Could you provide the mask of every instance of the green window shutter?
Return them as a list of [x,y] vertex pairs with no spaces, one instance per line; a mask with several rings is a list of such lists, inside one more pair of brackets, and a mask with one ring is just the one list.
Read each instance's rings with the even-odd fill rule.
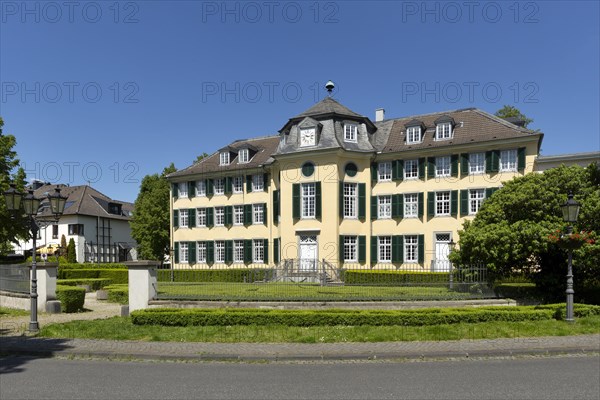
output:
[[214,193],[214,184],[213,179],[207,179],[206,182],[206,195],[208,196],[212,196]]
[[179,242],[175,242],[174,245],[174,257],[176,265],[178,262],[179,264]]
[[244,205],[244,225],[252,225],[253,221],[252,214],[252,206],[251,204],[248,204]]
[[293,218],[296,219],[300,219],[300,204],[301,200],[300,195],[300,184],[293,184],[292,190],[293,192]]
[[172,186],[172,197],[175,199],[179,198],[178,197],[178,185],[177,183],[173,183]]
[[263,221],[264,225],[268,225],[268,220],[267,207],[267,203],[263,203]]
[[196,209],[193,208],[188,210],[188,227],[192,228],[196,226]]
[[372,264],[376,264],[378,260],[377,243],[377,236],[372,236],[371,239],[371,262]]
[[277,264],[280,262],[280,253],[279,255],[280,240],[279,238],[275,238],[273,242],[273,253],[274,263]]
[[424,262],[424,257],[425,253],[424,248],[424,235],[418,235],[418,262],[421,264],[425,263]]
[[339,184],[339,215],[340,219],[343,219],[344,215],[344,184],[345,183],[341,182]]
[[435,192],[428,192],[427,199],[427,214],[429,218],[431,218],[435,216]]
[[401,194],[396,194],[392,196],[392,217],[400,219],[403,218],[403,213],[404,209],[403,204],[403,195]]
[[486,152],[486,172],[490,173],[491,172],[498,172],[499,170],[499,151],[497,150],[492,150],[494,151],[490,151]]
[[214,208],[210,207],[212,208],[206,208],[206,227],[210,228],[214,226]]
[[492,196],[499,188],[487,188],[486,191],[486,199]]
[[365,263],[366,261],[366,236],[362,235],[363,236],[358,236],[358,259],[359,263]]
[[392,262],[395,263],[402,263],[403,261],[403,236],[395,235],[393,236],[392,237]]
[[426,163],[425,158],[419,158],[418,161],[418,176],[420,180],[425,180],[425,165]]
[[460,157],[460,170],[461,176],[468,176],[469,174],[469,165],[468,161],[469,159],[469,155],[467,154],[461,154]]
[[214,264],[214,242],[212,241],[207,241],[206,244],[206,258],[207,264],[211,265]]
[[270,182],[269,175],[268,173],[264,173],[263,176],[263,185],[264,191],[268,191],[269,184]]
[[359,183],[358,186],[358,215],[359,219],[365,219],[366,211],[366,185],[363,183]]
[[280,191],[278,190],[274,190],[273,193],[273,223],[277,223],[278,222],[278,218],[280,214],[280,199],[279,195]]
[[457,155],[451,155],[451,176],[453,177],[457,177],[458,175],[458,160],[459,156]]
[[402,160],[394,160],[392,163],[392,180],[397,181],[401,181],[403,180],[404,170],[404,161]]
[[378,179],[378,164],[374,162],[372,163],[371,164],[371,177],[372,183],[376,183]]
[[264,264],[268,264],[269,262],[269,244],[268,239],[263,239],[264,257],[263,262]]
[[189,181],[188,184],[188,198],[192,198],[195,197],[195,182],[191,181]]
[[232,177],[226,177],[225,180],[225,187],[224,192],[227,196],[228,195],[232,193]]
[[436,169],[435,157],[428,157],[427,160],[427,175],[428,179],[434,178],[435,176],[435,167]]
[[467,190],[461,190],[460,193],[460,214],[461,216],[465,216],[469,214],[469,191]]
[[173,227],[177,228],[178,226],[179,228],[179,211],[177,210],[173,210]]
[[378,217],[378,201],[377,196],[371,196],[371,220],[376,220]]
[[424,216],[424,194],[425,193],[421,192],[419,193],[418,194],[418,217],[421,218]]
[[526,147],[522,147],[518,149],[518,171],[522,173],[525,169],[526,163]]
[[450,208],[451,216],[455,217],[457,216],[458,208],[458,190],[454,190],[452,191],[451,192],[451,201]]
[[246,189],[247,193],[253,192],[252,191],[252,175],[246,175]]
[[246,239],[248,240],[244,240],[244,263],[247,264],[252,263],[252,240],[250,239]]
[[320,219],[322,215],[322,197],[321,186],[321,182],[319,181],[320,182],[315,182],[315,215],[317,219]]
[[196,262],[196,254],[197,256],[196,247],[196,242],[188,242],[188,263],[191,264],[195,264]]
[[343,235],[339,235],[339,242],[338,240],[339,245],[338,247],[339,259],[340,263],[343,263],[345,258],[344,255],[344,237]]
[[225,226],[229,227],[233,225],[233,206],[225,206],[224,211]]
[[224,244],[225,244],[225,263],[230,265],[233,261],[233,241],[231,240],[226,240]]

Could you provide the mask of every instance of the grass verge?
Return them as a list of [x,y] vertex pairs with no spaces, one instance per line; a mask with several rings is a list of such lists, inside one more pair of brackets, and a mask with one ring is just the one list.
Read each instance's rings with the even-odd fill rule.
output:
[[0,318],[5,317],[24,316],[29,315],[29,311],[25,310],[15,309],[3,307],[0,307]]

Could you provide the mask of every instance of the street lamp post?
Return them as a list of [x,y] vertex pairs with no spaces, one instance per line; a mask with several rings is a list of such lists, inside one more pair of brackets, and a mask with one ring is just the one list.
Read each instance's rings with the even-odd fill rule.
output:
[[[8,211],[17,212],[21,210],[21,205],[24,212],[28,217],[30,225],[30,230],[32,234],[32,243],[33,247],[31,273],[31,291],[30,296],[31,302],[29,332],[35,332],[39,331],[39,323],[37,317],[37,305],[38,301],[37,284],[37,264],[36,255],[37,245],[36,241],[39,230],[39,226],[36,218],[39,208],[42,199],[36,198],[32,189],[25,195],[17,191],[15,185],[11,183],[11,188],[4,193],[6,204]],[[48,195],[51,211],[57,221],[63,213],[66,200],[66,197],[60,194],[60,188],[56,187],[54,193]]]
[[[569,246],[568,261],[567,286],[566,291],[566,316],[565,320],[568,322],[574,322],[573,299],[574,295],[573,284],[572,261],[572,254],[573,250]],[[580,204],[573,199],[573,193],[569,191],[567,202],[562,205],[563,220],[569,224],[567,234],[571,235],[573,231],[573,224],[577,222],[578,215],[580,207]]]

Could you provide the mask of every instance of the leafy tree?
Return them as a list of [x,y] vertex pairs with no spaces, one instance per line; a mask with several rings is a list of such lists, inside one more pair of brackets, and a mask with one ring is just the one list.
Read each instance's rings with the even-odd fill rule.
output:
[[[450,255],[452,261],[461,264],[482,262],[489,268],[493,279],[516,273],[529,273],[539,287],[547,296],[548,300],[564,299],[565,279],[567,268],[567,251],[550,242],[549,235],[567,227],[562,218],[561,205],[566,201],[568,192],[572,191],[582,207],[574,231],[591,231],[600,232],[600,192],[598,184],[593,179],[597,166],[593,165],[587,168],[563,166],[548,170],[541,174],[531,174],[512,180],[485,202],[472,222],[466,221],[460,234],[459,248]],[[596,242],[575,251],[573,260],[575,281],[575,293],[581,295],[596,285],[600,286],[600,244]]]
[[527,116],[523,114],[520,110],[513,106],[508,105],[504,105],[501,109],[496,112],[495,115],[501,118],[505,118],[514,117],[518,118],[524,121],[524,127],[527,128],[529,124],[533,122],[533,119],[528,118]]
[[177,170],[172,162],[171,165],[163,170],[161,174],[146,175],[141,182],[140,192],[135,202],[135,210],[130,224],[132,231],[132,237],[137,241],[139,257],[143,259],[163,261],[165,256],[169,252],[170,218],[169,212],[170,186],[166,178],[167,175]]
[[69,241],[67,248],[67,262],[70,263],[77,263],[76,250],[76,248],[75,243],[73,238],[72,237]]
[[205,152],[204,151],[201,155],[197,156],[198,157],[194,160],[193,164],[195,164],[197,163],[206,157],[207,157],[210,155]]

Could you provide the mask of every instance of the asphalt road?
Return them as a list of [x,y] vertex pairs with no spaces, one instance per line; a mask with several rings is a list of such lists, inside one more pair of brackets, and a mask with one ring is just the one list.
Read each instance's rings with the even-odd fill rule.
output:
[[114,362],[91,360],[38,359],[12,356],[0,359],[0,400],[40,398],[71,399],[79,398],[90,399],[180,399],[184,398],[205,399],[402,399],[595,399],[600,399],[600,357],[596,355],[546,358],[388,363],[274,363],[267,364]]

